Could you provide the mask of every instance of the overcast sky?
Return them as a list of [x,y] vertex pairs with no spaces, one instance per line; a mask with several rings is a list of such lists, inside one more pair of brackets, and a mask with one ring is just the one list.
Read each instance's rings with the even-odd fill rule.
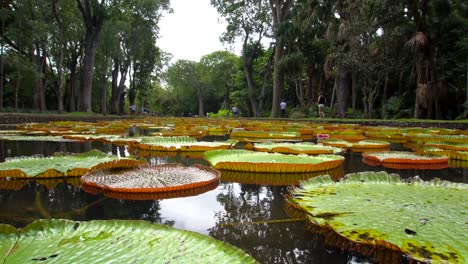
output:
[[173,55],[173,62],[180,59],[185,59],[195,61],[199,61],[201,57],[215,51],[230,49],[226,44],[224,47],[219,38],[227,26],[220,22],[215,8],[210,5],[210,0],[171,0],[171,6],[174,11],[173,13],[165,14],[159,23],[160,31],[160,38],[157,42],[158,47],[167,52]]

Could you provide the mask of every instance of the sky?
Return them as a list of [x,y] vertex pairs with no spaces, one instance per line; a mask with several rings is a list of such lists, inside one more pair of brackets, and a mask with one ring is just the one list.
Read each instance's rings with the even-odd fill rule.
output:
[[172,61],[174,62],[180,59],[186,59],[198,62],[202,56],[206,55],[219,50],[229,50],[229,45],[224,45],[220,42],[219,38],[226,29],[226,24],[222,22],[215,8],[210,5],[210,0],[170,0],[173,13],[166,13],[159,23],[160,31],[160,37],[157,42],[157,46],[166,52],[172,53],[173,57]]

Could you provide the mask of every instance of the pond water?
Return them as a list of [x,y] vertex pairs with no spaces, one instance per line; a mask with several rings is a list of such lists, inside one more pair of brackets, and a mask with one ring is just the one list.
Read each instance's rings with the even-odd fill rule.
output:
[[[262,184],[247,184],[224,179],[217,188],[202,194],[180,198],[145,200],[134,201],[110,198],[86,193],[79,187],[79,179],[64,179],[42,182],[18,182],[15,187],[8,187],[4,181],[0,187],[0,222],[22,227],[37,219],[46,218],[62,218],[76,220],[115,219],[137,219],[161,223],[181,229],[202,233],[239,247],[262,263],[374,263],[371,259],[327,245],[323,236],[309,231],[304,220],[290,218],[284,210],[286,203],[284,197],[288,192],[288,186],[279,186],[267,183],[268,179]],[[97,149],[120,156],[128,156],[129,152],[125,147],[97,142],[48,142],[0,141],[0,162],[9,157],[41,155],[49,156],[58,151],[63,152],[79,153]],[[468,169],[454,168],[435,170],[402,170],[390,169],[379,166],[375,167],[363,163],[361,153],[348,152],[343,154],[346,159],[341,172],[347,173],[371,170],[376,171],[384,170],[397,173],[404,178],[418,176],[425,180],[429,180],[435,177],[456,182],[468,182]],[[151,164],[180,163],[187,165],[196,164],[208,165],[202,158],[192,159],[179,156],[163,156],[159,157],[146,157]],[[392,149],[400,150],[405,148],[400,144],[392,144]],[[229,179],[236,179],[230,175]]]

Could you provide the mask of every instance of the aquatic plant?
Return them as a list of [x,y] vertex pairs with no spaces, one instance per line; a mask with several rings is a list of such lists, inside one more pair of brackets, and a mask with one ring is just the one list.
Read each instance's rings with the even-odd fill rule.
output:
[[227,149],[237,143],[237,141],[232,140],[221,142],[200,142],[193,138],[186,136],[181,136],[179,137],[147,137],[143,138],[140,142],[135,145],[138,149],[157,151],[203,151],[219,149]]
[[324,233],[328,242],[350,250],[355,250],[363,254],[375,257],[378,262],[389,263],[401,263],[401,258],[403,254],[412,260],[435,263],[465,263],[468,259],[468,241],[466,237],[466,202],[468,198],[468,185],[461,183],[453,183],[436,179],[426,182],[416,178],[407,181],[400,179],[398,175],[381,172],[363,172],[346,175],[340,182],[335,182],[328,176],[319,176],[301,183],[299,187],[293,189],[288,200],[295,207],[306,212],[311,223],[318,227],[318,231]]
[[192,167],[186,167],[179,164],[164,164],[162,165],[149,165],[131,169],[118,171],[114,171],[107,169],[92,171],[82,176],[81,180],[84,185],[90,186],[99,189],[103,192],[111,191],[112,192],[135,193],[143,193],[166,192],[185,190],[199,187],[215,183],[219,183],[219,172],[208,167],[200,165],[195,165]]
[[281,142],[276,143],[272,142],[266,142],[264,143],[255,143],[253,144],[249,143],[244,146],[247,150],[250,148],[257,151],[282,153],[289,154],[307,154],[311,155],[326,154],[335,154],[343,152],[343,149],[330,146],[326,146],[321,144],[314,144],[310,142],[293,143]]
[[191,263],[195,262],[206,263],[258,263],[254,259],[241,250],[228,244],[198,233],[178,229],[159,224],[135,220],[108,220],[76,221],[57,219],[38,220],[19,230],[12,226],[3,224],[0,225],[0,235],[1,261],[6,264],[11,263],[50,262],[57,263]]
[[254,138],[259,139],[257,138],[266,139],[299,139],[301,135],[299,132],[273,131],[248,131],[242,130],[240,131],[235,131],[231,132],[230,137],[235,139],[244,138]]
[[215,168],[221,170],[246,171],[251,172],[262,172],[285,173],[302,173],[307,172],[328,170],[340,166],[344,161],[344,157],[337,155],[327,155],[309,156],[305,154],[295,155],[289,155],[277,153],[273,153],[257,152],[245,150],[215,150],[204,152],[205,159]]
[[146,163],[146,162],[132,158],[119,159],[117,156],[108,155],[98,150],[92,150],[88,152],[76,154],[70,154],[56,153],[54,156],[41,158],[34,157],[20,158],[12,158],[0,164],[0,177],[25,178],[49,178],[67,176],[71,177],[81,176],[87,172],[93,170],[107,168],[131,168]]
[[382,152],[368,152],[362,154],[364,159],[378,161],[382,163],[417,163],[421,164],[440,163],[448,163],[448,157],[444,156],[424,155],[406,151],[386,151]]
[[265,173],[247,172],[239,171],[221,170],[221,180],[224,181],[235,182],[245,184],[270,185],[277,186],[298,185],[300,182],[317,176],[326,174],[331,176],[332,178],[336,180],[344,176],[343,166],[340,166],[329,170],[304,173]]

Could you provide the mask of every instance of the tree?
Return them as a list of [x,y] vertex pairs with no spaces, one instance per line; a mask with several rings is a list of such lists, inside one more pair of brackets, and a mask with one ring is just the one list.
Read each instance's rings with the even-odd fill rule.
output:
[[[262,47],[262,41],[265,36],[269,36],[271,28],[270,8],[268,2],[264,0],[245,1],[231,0],[226,1],[222,0],[211,0],[211,4],[216,7],[218,12],[224,18],[228,24],[225,32],[221,38],[224,42],[234,43],[237,37],[240,37],[242,41],[242,55],[243,67],[248,95],[254,117],[261,116],[265,99],[265,91],[267,82],[259,83],[255,83],[255,65],[257,61],[262,55],[264,51]],[[266,79],[271,69],[267,63],[263,72]]]
[[196,62],[187,60],[178,60],[172,65],[168,68],[167,73],[167,77],[168,89],[172,90],[175,100],[175,115],[185,115],[188,113],[194,113],[197,105],[199,105],[198,86],[200,85],[196,68]]
[[269,0],[273,21],[273,25],[275,41],[274,58],[273,92],[271,117],[276,118],[280,116],[280,104],[282,95],[284,88],[284,74],[281,68],[280,62],[283,56],[284,52],[284,40],[281,34],[281,28],[287,21],[290,17],[292,8],[295,0]]
[[234,54],[226,51],[217,51],[210,54],[203,56],[198,64],[199,64],[200,81],[208,87],[212,87],[212,94],[218,94],[223,93],[223,101],[222,105],[224,109],[230,109],[230,93],[231,89],[235,84],[235,75],[238,71],[240,62],[238,57]]
[[80,110],[86,112],[92,112],[92,104],[91,100],[93,79],[96,54],[99,38],[104,20],[106,19],[106,0],[76,0],[79,9],[82,15],[86,31],[84,41],[84,57],[81,72],[81,78],[80,85],[81,97]]

